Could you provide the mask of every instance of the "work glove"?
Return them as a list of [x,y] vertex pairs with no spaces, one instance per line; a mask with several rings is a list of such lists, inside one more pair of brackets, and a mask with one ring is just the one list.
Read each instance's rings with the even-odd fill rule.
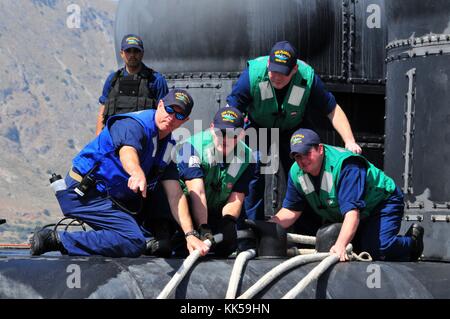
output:
[[160,257],[165,258],[170,258],[172,254],[171,242],[167,239],[155,240],[157,239],[152,239],[148,241],[147,240],[146,247],[144,254],[147,255]]
[[257,220],[255,221],[246,219],[245,222],[248,225],[253,229],[257,237],[257,252],[259,257],[266,257],[270,258],[281,257],[287,257],[287,234],[285,229],[280,225],[276,223],[269,222]]
[[216,256],[226,258],[237,249],[237,237],[236,222],[236,218],[230,215],[226,215],[219,221],[217,229],[217,233],[222,233],[223,237],[222,242],[218,243],[214,249]]
[[211,241],[212,245],[213,244],[215,243],[211,228],[210,227],[208,224],[201,224],[198,228],[199,236],[200,234],[200,239],[203,241],[207,239]]

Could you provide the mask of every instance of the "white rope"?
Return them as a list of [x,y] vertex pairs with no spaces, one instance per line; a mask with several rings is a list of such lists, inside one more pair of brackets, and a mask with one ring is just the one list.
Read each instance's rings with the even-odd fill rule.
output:
[[288,242],[304,244],[311,245],[315,245],[316,243],[316,237],[312,236],[299,235],[299,234],[292,233],[288,233],[287,236],[287,240]]
[[300,255],[304,255],[317,253],[318,252],[314,249],[311,249],[302,248],[298,249]]
[[[336,254],[331,254],[327,253],[330,255],[323,260],[315,267],[293,288],[286,294],[281,299],[293,299],[303,291],[312,281],[316,280],[326,271],[333,265],[340,261],[340,257]],[[352,255],[352,245],[348,244],[346,248],[347,255]]]
[[327,253],[318,253],[316,254],[302,255],[291,258],[279,265],[274,268],[263,276],[259,280],[240,296],[236,299],[249,299],[253,297],[264,288],[280,275],[285,272],[297,266],[305,264],[322,260],[331,254]]
[[[225,298],[228,299],[232,299],[236,298],[237,291],[239,282],[241,278],[243,269],[246,262],[256,256],[256,252],[255,249],[250,249],[239,254],[236,258],[230,278],[227,292]],[[294,243],[300,243],[304,244],[315,245],[316,238],[311,236],[305,236],[291,233],[287,233],[287,240]],[[238,233],[238,238],[254,238],[254,234],[252,230],[239,230]],[[309,254],[316,253],[316,249],[296,249],[296,254]]]
[[369,262],[373,261],[372,257],[371,256],[368,252],[361,252],[358,256],[357,254],[352,252],[351,259],[352,260],[362,261]]
[[[303,235],[292,233],[287,233],[287,241],[293,243],[305,244],[310,245],[315,245],[316,241],[316,237]],[[246,229],[244,230],[238,230],[237,233],[237,238],[240,239],[248,238],[253,239],[257,237],[255,235],[252,229]]]
[[332,254],[320,262],[319,265],[314,268],[293,288],[286,294],[281,299],[293,299],[305,289],[312,281],[316,279],[331,266],[339,261],[339,256],[335,254]]
[[303,255],[316,253],[318,252],[314,249],[298,248],[294,246],[287,249],[287,257],[294,257],[298,255]]
[[[196,249],[186,258],[181,266],[175,274],[157,297],[157,299],[167,299],[178,286],[186,274],[191,268],[195,263],[200,256],[200,251]],[[214,236],[214,240],[217,244],[223,240],[223,234],[215,234]],[[209,247],[213,244],[208,239],[203,242]]]
[[229,282],[228,289],[226,293],[225,299],[235,299],[238,287],[239,282],[241,278],[243,269],[246,262],[256,256],[256,249],[250,249],[240,253],[236,258],[232,271]]

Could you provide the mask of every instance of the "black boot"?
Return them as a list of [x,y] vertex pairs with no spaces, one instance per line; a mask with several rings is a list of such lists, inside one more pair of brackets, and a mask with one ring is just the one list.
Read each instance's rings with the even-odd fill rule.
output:
[[417,261],[422,254],[424,247],[423,239],[424,233],[424,228],[418,224],[414,223],[410,227],[406,233],[405,236],[413,238],[412,239],[412,244],[410,258],[411,261]]
[[31,244],[30,251],[31,255],[35,256],[43,254],[47,252],[54,251],[59,251],[63,254],[67,254],[67,252],[61,243],[58,235],[56,231],[46,228],[41,229],[36,229],[33,235],[30,240],[30,246]]

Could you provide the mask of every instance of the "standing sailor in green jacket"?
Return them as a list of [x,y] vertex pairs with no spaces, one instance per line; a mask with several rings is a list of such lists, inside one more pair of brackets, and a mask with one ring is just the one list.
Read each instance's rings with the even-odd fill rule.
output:
[[[286,174],[293,161],[289,157],[289,138],[295,130],[305,126],[306,114],[317,113],[327,116],[345,144],[345,148],[355,153],[361,153],[361,148],[355,141],[348,119],[332,94],[325,89],[323,83],[315,73],[312,67],[298,59],[297,51],[288,41],[282,41],[276,43],[272,48],[269,56],[264,56],[248,61],[248,68],[244,70],[227,99],[227,105],[239,108],[250,120],[249,127],[254,128],[260,137],[259,128],[278,128],[280,132],[280,138],[277,144],[282,165]],[[250,195],[246,198],[245,207],[248,219],[263,219],[264,178],[257,175],[250,185]],[[271,141],[261,141],[269,146]]]

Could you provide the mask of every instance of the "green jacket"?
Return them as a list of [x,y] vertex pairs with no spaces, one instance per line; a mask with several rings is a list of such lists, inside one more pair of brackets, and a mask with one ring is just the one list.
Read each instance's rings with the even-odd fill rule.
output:
[[[190,137],[186,142],[191,144],[199,155],[200,159],[200,166],[204,174],[204,182],[208,209],[221,210],[226,203],[232,191],[233,187],[247,168],[250,163],[251,157],[251,149],[241,141],[236,145],[237,153],[233,160],[230,164],[224,166],[224,170],[217,162],[217,152],[215,148],[212,135],[209,130],[205,130]],[[180,181],[185,194],[189,195],[184,181]]]
[[254,102],[249,106],[248,113],[251,119],[257,123],[260,127],[273,128],[280,128],[281,131],[292,129],[298,127],[299,123],[302,122],[305,110],[309,97],[314,77],[314,70],[308,65],[301,60],[297,60],[298,70],[291,80],[287,94],[281,107],[281,114],[279,111],[279,107],[274,90],[269,79],[267,64],[269,56],[265,56],[252,60],[248,61],[249,68],[250,92]]
[[387,199],[394,191],[396,187],[395,182],[381,170],[377,168],[362,156],[351,152],[341,148],[323,144],[325,154],[324,161],[320,175],[321,185],[319,192],[316,192],[308,174],[304,173],[297,163],[293,164],[290,170],[290,176],[295,186],[302,195],[317,214],[321,216],[324,220],[332,222],[343,222],[343,217],[340,211],[337,195],[338,192],[337,187],[339,181],[342,164],[346,159],[353,156],[364,159],[367,169],[364,200],[366,203],[366,207],[360,211],[362,217],[368,216],[378,204]]

